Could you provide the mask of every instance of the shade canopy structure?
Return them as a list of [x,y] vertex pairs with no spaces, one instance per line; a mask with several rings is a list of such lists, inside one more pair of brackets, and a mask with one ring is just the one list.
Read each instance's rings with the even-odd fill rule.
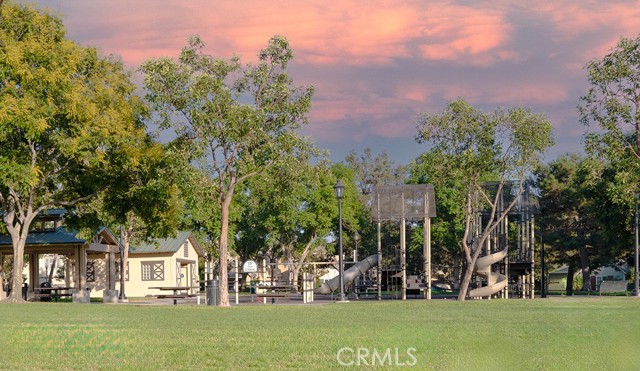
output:
[[434,187],[430,184],[401,184],[403,185],[380,186],[375,186],[372,191],[371,206],[371,210],[374,221],[422,221],[426,218],[431,218],[436,217],[436,207]]
[[[70,287],[75,291],[82,294],[78,296],[78,300],[83,301],[85,297],[89,300],[85,294],[87,271],[87,254],[92,254],[104,257],[107,270],[107,290],[115,290],[116,278],[116,254],[121,250],[121,244],[114,234],[107,228],[101,228],[89,239],[80,238],[77,231],[67,229],[63,224],[63,211],[53,210],[41,215],[33,222],[32,230],[28,235],[24,250],[25,255],[28,255],[28,297],[40,284],[39,280],[40,272],[39,259],[40,255],[52,254],[66,257],[69,264],[66,270]],[[0,262],[4,262],[4,257],[13,255],[12,241],[10,235],[0,235]],[[7,295],[3,287],[0,291],[0,299]]]

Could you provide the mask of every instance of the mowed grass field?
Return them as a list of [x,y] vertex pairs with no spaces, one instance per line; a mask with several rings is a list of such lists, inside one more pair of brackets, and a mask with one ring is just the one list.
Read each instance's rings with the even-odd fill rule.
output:
[[0,369],[338,369],[352,366],[393,368],[397,365],[419,369],[456,370],[535,370],[640,369],[640,298],[618,297],[564,298],[529,300],[493,300],[458,302],[449,300],[374,301],[316,305],[251,305],[223,308],[200,306],[154,306],[54,303],[32,303],[17,305],[0,305]]

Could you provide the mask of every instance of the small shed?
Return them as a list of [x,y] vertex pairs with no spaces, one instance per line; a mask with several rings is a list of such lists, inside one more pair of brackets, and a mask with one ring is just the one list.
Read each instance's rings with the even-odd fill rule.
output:
[[157,290],[149,289],[149,287],[164,286],[173,286],[188,287],[191,293],[197,293],[199,284],[199,272],[198,259],[205,255],[201,247],[191,231],[181,231],[174,238],[156,239],[149,243],[130,247],[128,258],[128,266],[126,272],[125,294],[130,297],[143,297],[149,295],[158,294]]
[[[623,267],[613,266],[603,266],[592,270],[590,277],[590,289],[593,291],[598,291],[603,280],[607,280],[620,281],[625,280],[625,272]],[[566,291],[567,282],[568,266],[565,265],[553,271],[548,273],[547,281],[548,285],[548,291],[552,292],[555,291]],[[576,271],[574,276],[580,275],[580,271]]]

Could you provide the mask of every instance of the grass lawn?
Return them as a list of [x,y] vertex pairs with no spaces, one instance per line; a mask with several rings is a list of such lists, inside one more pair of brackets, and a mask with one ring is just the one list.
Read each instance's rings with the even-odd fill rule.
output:
[[628,297],[563,297],[531,300],[501,300],[457,302],[449,300],[364,302],[318,305],[260,305],[223,308],[200,306],[151,306],[55,303],[32,303],[17,305],[0,305],[0,369],[204,369],[289,369],[327,369],[344,368],[338,361],[364,366],[364,362],[389,365],[400,363],[420,369],[473,370],[477,369],[532,370],[552,369],[563,370],[611,369],[640,370],[640,299]]

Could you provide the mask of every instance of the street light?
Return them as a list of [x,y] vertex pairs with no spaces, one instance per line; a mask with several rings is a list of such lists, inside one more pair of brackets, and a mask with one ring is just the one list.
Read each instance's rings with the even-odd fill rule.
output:
[[638,223],[639,225],[638,216],[638,198],[640,195],[636,192],[635,205],[634,221],[635,227],[635,246],[634,279],[634,287],[633,296],[640,296],[639,283],[639,267],[640,263],[639,250],[639,236]]
[[[355,246],[354,249],[354,264],[357,264],[358,260],[358,243],[360,240],[360,235],[357,230],[356,232],[355,230],[354,239]],[[363,280],[362,276],[358,276],[354,281],[354,291],[356,299],[358,299],[359,290],[358,286],[362,285],[362,280]]]
[[341,205],[344,194],[344,186],[339,179],[334,186],[335,193],[338,200],[339,222],[339,279],[340,293],[337,299],[338,302],[345,302],[346,300],[344,293],[344,287],[343,264],[343,250],[342,227],[342,209]]

